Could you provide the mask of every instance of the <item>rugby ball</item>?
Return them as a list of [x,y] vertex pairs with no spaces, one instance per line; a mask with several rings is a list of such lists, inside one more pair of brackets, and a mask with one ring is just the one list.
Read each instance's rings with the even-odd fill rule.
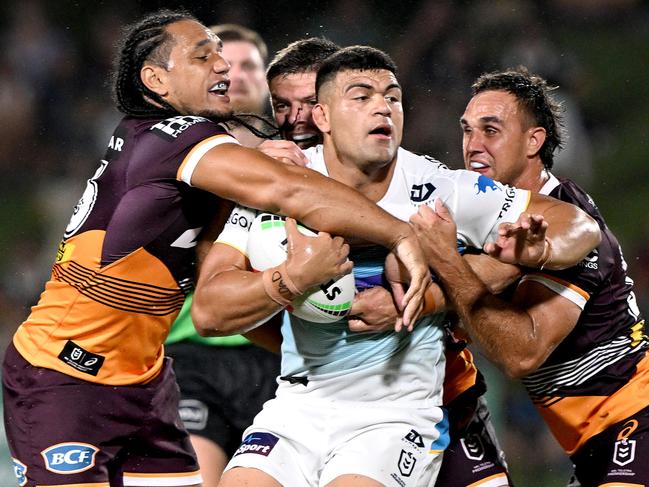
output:
[[[332,280],[306,292],[300,297],[295,299],[287,309],[292,314],[305,320],[321,323],[331,323],[344,318],[351,309],[353,299],[356,291],[353,272],[336,280]],[[247,254],[252,268],[256,271],[262,271],[280,264],[287,259],[287,240],[284,217],[267,213],[261,213],[253,221],[250,228],[247,246]],[[318,234],[298,223],[298,229],[303,235],[314,236]]]

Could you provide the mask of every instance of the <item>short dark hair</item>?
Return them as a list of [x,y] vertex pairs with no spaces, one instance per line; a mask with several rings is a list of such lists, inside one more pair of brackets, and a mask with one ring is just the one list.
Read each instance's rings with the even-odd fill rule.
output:
[[550,94],[558,87],[548,85],[546,80],[535,74],[531,74],[524,65],[519,67],[483,74],[472,85],[473,95],[486,91],[506,91],[515,96],[519,104],[529,116],[533,123],[545,129],[546,133],[546,139],[540,151],[540,156],[545,168],[551,169],[554,162],[554,154],[557,149],[563,148],[564,128],[563,105]]
[[238,24],[228,23],[230,24],[219,24],[210,26],[209,29],[213,31],[224,43],[230,41],[241,41],[248,42],[254,45],[258,50],[264,63],[266,63],[268,56],[268,49],[266,44],[259,33],[253,30]]
[[335,77],[337,73],[349,70],[387,70],[391,72],[396,76],[397,72],[396,65],[389,55],[382,51],[373,47],[356,45],[343,48],[338,51],[327,58],[321,65],[316,78],[316,93],[319,93],[321,86]]
[[331,55],[340,50],[340,46],[325,38],[319,37],[313,37],[293,42],[278,52],[271,61],[266,72],[266,77],[268,82],[277,77],[284,75],[311,72],[317,72],[324,60]]
[[[146,87],[140,77],[140,71],[144,63],[148,61],[166,68],[174,41],[167,31],[167,25],[184,20],[190,20],[197,21],[195,17],[187,11],[162,9],[146,16],[136,22],[125,27],[122,33],[122,37],[118,44],[118,51],[112,76],[113,94],[118,110],[128,115],[139,117],[143,117],[174,114],[178,112],[157,94]],[[160,107],[148,102],[147,98],[155,101]]]

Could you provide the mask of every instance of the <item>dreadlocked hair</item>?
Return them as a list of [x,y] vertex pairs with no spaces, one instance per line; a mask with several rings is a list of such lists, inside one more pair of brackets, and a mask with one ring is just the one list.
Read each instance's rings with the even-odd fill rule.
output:
[[[128,115],[136,117],[167,116],[178,113],[175,109],[158,95],[146,87],[140,77],[140,71],[144,63],[148,61],[162,67],[166,67],[173,44],[172,39],[165,28],[170,24],[182,20],[197,20],[194,16],[185,11],[179,10],[175,11],[164,9],[148,15],[135,23],[128,26],[123,30],[122,38],[118,46],[118,56],[115,61],[115,66],[112,77],[113,94],[117,109]],[[155,101],[160,107],[151,103],[147,99]]]
[[267,117],[252,113],[233,113],[225,122],[232,121],[244,127],[254,135],[259,138],[268,139],[275,139],[279,134],[279,128],[269,119]]
[[554,152],[563,148],[565,132],[562,104],[553,97],[552,91],[556,90],[557,86],[549,86],[546,80],[537,75],[531,73],[523,66],[502,71],[498,71],[481,75],[472,86],[473,96],[484,91],[499,90],[509,92],[515,96],[520,106],[526,111],[532,123],[545,129],[546,133],[546,139],[540,151],[540,157],[544,167],[548,170],[552,168],[554,161]]

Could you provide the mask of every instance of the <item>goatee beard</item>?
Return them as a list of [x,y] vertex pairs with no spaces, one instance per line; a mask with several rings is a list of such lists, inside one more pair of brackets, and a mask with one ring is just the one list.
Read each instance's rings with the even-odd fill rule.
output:
[[213,110],[206,110],[197,114],[202,117],[207,118],[216,122],[222,122],[231,119],[234,110],[230,109],[228,110],[219,111]]

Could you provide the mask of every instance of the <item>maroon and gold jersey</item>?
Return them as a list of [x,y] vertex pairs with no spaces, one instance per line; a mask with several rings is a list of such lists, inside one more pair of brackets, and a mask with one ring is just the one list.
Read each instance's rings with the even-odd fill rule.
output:
[[216,196],[191,186],[191,174],[203,155],[210,149],[222,143],[238,143],[222,127],[203,117],[179,116],[166,119],[146,119],[124,118],[111,137],[106,154],[77,204],[58,250],[52,272],[38,303],[14,335],[14,343],[20,354],[34,366],[49,368],[92,382],[114,385],[141,383],[151,380],[161,369],[163,357],[162,343],[188,292],[193,288],[196,238],[202,228],[213,216],[221,200]]
[[649,344],[645,331],[644,321],[638,309],[633,291],[633,282],[626,274],[627,267],[618,241],[606,225],[592,199],[572,181],[551,177],[540,192],[580,207],[598,222],[602,233],[602,242],[578,265],[562,271],[544,271],[527,274],[522,279],[540,283],[583,309],[575,327],[553,352],[541,367],[523,380],[529,394],[561,445],[570,454],[574,453],[589,438],[649,405],[649,359],[646,352]]

